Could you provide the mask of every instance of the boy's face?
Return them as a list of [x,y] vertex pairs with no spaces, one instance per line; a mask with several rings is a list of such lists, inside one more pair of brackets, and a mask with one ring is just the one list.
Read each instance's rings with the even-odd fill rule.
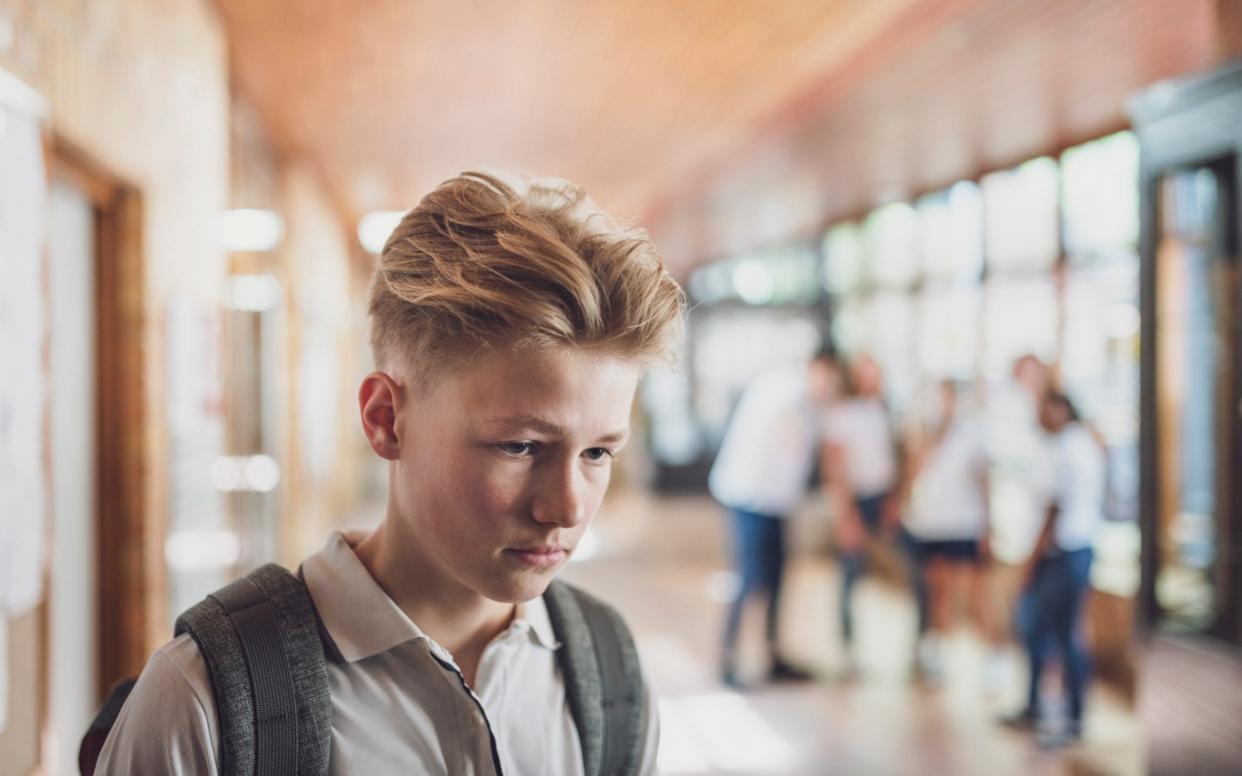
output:
[[610,479],[613,458],[628,439],[629,415],[640,371],[637,365],[600,352],[569,346],[487,352],[421,390],[406,382],[408,392],[395,420],[400,448],[390,485],[398,519],[406,522],[419,562],[430,564],[443,584],[461,586],[494,601],[517,603],[538,597],[574,550],[601,503]]

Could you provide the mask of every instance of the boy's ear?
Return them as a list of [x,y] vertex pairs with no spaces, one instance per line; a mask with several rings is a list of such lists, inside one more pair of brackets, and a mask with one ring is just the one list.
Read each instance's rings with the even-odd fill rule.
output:
[[396,421],[398,406],[401,395],[401,386],[389,375],[381,371],[375,371],[365,377],[360,387],[358,397],[363,429],[370,445],[376,454],[387,460],[396,460],[400,453],[400,447]]

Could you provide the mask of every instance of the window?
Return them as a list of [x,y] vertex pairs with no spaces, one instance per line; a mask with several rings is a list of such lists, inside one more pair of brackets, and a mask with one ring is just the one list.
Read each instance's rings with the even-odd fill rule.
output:
[[1016,274],[1051,270],[1059,254],[1058,176],[1057,163],[1048,157],[1039,157],[1010,170],[989,174],[982,179],[985,245],[989,271],[998,274]]

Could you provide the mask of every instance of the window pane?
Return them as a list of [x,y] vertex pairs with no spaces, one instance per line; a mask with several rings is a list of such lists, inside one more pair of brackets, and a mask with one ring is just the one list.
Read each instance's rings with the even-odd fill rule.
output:
[[1137,519],[1138,477],[1139,380],[1139,262],[1136,254],[1131,253],[1071,271],[1067,277],[1064,347],[1061,365],[1063,383],[1081,413],[1101,435],[1109,451],[1108,460],[1110,472],[1106,508],[1107,516],[1117,520]]
[[863,248],[860,228],[856,224],[848,223],[830,228],[825,236],[823,248],[824,256],[823,275],[822,279],[824,288],[832,294],[845,294],[855,289],[859,284],[863,260]]
[[874,294],[865,306],[864,317],[866,332],[866,351],[876,359],[883,371],[884,393],[891,409],[900,416],[909,406],[916,395],[918,374],[913,341],[914,306],[911,294],[894,291],[886,291]]
[[694,407],[707,438],[714,443],[719,441],[735,402],[745,387],[760,373],[775,366],[804,363],[817,348],[821,336],[813,308],[783,307],[732,307],[700,308],[692,313],[690,334],[693,338]]
[[1045,156],[1025,163],[1016,168],[987,175],[982,180],[985,220],[985,244],[987,260],[992,271],[1000,274],[1038,271],[1052,268],[1059,251],[1058,220],[1058,175],[1056,162]]
[[978,286],[941,283],[924,288],[918,299],[917,351],[920,369],[927,379],[934,380],[950,379],[965,380],[975,376],[978,339],[978,323],[981,293]]
[[1122,132],[1066,151],[1062,158],[1062,187],[1066,249],[1072,262],[1081,263],[1131,250],[1137,243],[1139,222],[1138,209],[1138,143],[1132,132]]
[[831,337],[837,349],[847,357],[855,355],[865,351],[868,345],[867,336],[867,326],[864,313],[865,300],[856,296],[845,296],[837,299],[833,309],[831,327]]
[[1003,379],[1009,373],[1013,363],[1018,357],[1030,353],[1049,363],[1053,361],[1056,350],[1056,296],[1054,280],[1047,275],[1028,278],[1002,278],[990,281],[985,285],[984,318],[984,345],[983,374],[990,380]]
[[928,277],[971,279],[978,277],[982,263],[983,247],[983,226],[982,197],[978,186],[971,182],[962,181],[945,191],[924,197],[918,204],[918,222],[919,254],[923,273]]
[[798,303],[811,304],[815,302],[820,292],[818,280],[818,256],[813,247],[805,244],[795,244],[781,248],[712,263],[693,272],[687,286],[694,303],[703,304],[736,299],[755,305]]
[[886,288],[900,288],[909,286],[915,278],[918,270],[917,259],[917,218],[913,207],[906,203],[894,203],[875,210],[866,220],[864,228],[867,261],[865,277],[874,286]]

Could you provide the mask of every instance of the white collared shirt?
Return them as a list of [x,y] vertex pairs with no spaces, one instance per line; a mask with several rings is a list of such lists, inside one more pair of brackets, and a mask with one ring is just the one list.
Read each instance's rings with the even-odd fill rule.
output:
[[[333,532],[324,548],[303,563],[304,579],[326,630],[342,654],[344,663],[326,663],[333,707],[330,773],[334,776],[397,773],[438,774],[494,774],[490,736],[494,735],[502,770],[508,776],[539,774],[574,776],[583,773],[581,746],[556,660],[557,643],[542,597],[520,605],[511,625],[484,648],[473,689],[467,687],[451,655],[418,628],[381,589],[351,549],[362,537]],[[101,775],[218,774],[219,729],[211,684],[199,650],[189,635],[179,636],[155,652],[121,711],[100,756],[97,773]],[[648,692],[650,723],[641,773],[654,773],[658,734],[654,705]]]

